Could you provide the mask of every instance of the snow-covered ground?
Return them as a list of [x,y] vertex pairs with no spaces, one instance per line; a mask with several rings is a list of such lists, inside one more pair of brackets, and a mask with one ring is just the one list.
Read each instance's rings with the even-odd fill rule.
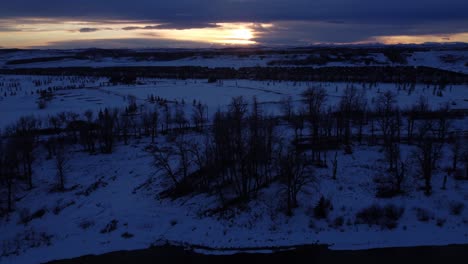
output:
[[[270,66],[269,62],[281,60],[298,60],[307,58],[310,54],[284,54],[276,53],[261,55],[251,54],[247,56],[231,55],[221,55],[211,56],[196,55],[182,59],[170,60],[157,60],[153,59],[145,60],[137,60],[131,57],[101,57],[93,59],[86,59],[66,58],[61,60],[46,62],[39,62],[19,64],[7,64],[8,61],[24,59],[67,56],[72,56],[77,52],[72,50],[68,51],[52,50],[50,51],[34,50],[32,51],[20,51],[0,54],[0,68],[39,68],[62,67],[102,67],[125,66],[198,66],[214,68],[217,67],[230,67],[234,68],[249,67],[266,67]],[[409,66],[422,66],[433,67],[457,72],[468,73],[468,68],[465,63],[468,63],[468,55],[466,51],[454,50],[432,50],[434,51],[414,52],[408,55],[407,61]],[[373,59],[368,65],[362,60],[355,61],[331,62],[324,65],[317,65],[311,64],[303,66],[317,67],[336,66],[366,66],[399,65],[391,62],[381,53],[371,53],[361,58]],[[454,61],[444,61],[443,58],[454,58]],[[273,66],[295,66],[293,65],[283,64]]]
[[[194,100],[207,104],[209,114],[213,114],[217,109],[228,105],[233,97],[240,96],[250,99],[254,96],[265,105],[267,111],[274,114],[279,112],[278,101],[287,96],[292,96],[294,100],[299,100],[301,92],[310,87],[321,87],[326,89],[328,95],[327,104],[336,105],[346,86],[351,85],[346,83],[287,82],[236,80],[228,80],[215,83],[208,83],[203,80],[139,79],[142,84],[138,85],[99,86],[107,81],[105,78],[90,78],[83,81],[78,81],[72,77],[38,76],[16,76],[0,75],[0,83],[4,82],[4,87],[0,86],[0,112],[3,116],[0,120],[0,128],[9,125],[22,116],[29,115],[34,115],[43,117],[65,111],[71,111],[81,113],[87,110],[99,110],[108,107],[124,107],[127,103],[125,99],[128,95],[134,95],[140,104],[144,104],[150,95],[158,96],[171,101],[185,101],[187,105],[191,105]],[[411,106],[422,96],[427,97],[432,107],[437,108],[448,103],[452,109],[468,109],[468,94],[466,85],[448,85],[442,97],[433,94],[434,86],[417,85],[414,92],[408,95],[408,86],[405,91],[394,84],[380,84],[371,87],[367,84],[353,84],[360,90],[364,89],[370,105],[380,93],[391,90],[396,93],[399,106],[404,109]],[[46,109],[39,109],[37,103],[39,96],[35,91],[52,87],[61,87],[70,85],[82,86],[85,88],[68,89],[55,91],[55,97],[48,105]],[[33,82],[39,80],[47,82],[37,86]],[[7,87],[13,84],[18,84],[17,87]]]
[[[450,214],[450,203],[456,202],[466,204],[468,200],[468,186],[466,182],[449,180],[446,190],[441,190],[443,174],[438,172],[434,177],[434,194],[427,198],[419,188],[422,181],[408,180],[405,184],[408,195],[388,200],[375,198],[375,184],[373,180],[384,167],[378,147],[359,147],[352,156],[339,153],[338,181],[331,180],[331,169],[316,169],[315,176],[320,180],[318,185],[309,185],[299,198],[300,206],[291,217],[284,216],[278,196],[278,188],[274,185],[262,191],[257,199],[249,203],[248,209],[226,219],[204,215],[204,211],[217,205],[216,198],[202,195],[174,200],[159,200],[157,194],[165,188],[165,182],[155,175],[155,170],[152,166],[152,156],[143,150],[150,143],[143,141],[127,146],[119,145],[115,154],[90,156],[77,150],[70,150],[71,159],[67,174],[67,186],[74,189],[63,193],[51,192],[56,181],[54,162],[41,158],[35,161],[36,170],[34,175],[36,188],[23,196],[16,203],[16,212],[7,219],[0,221],[3,253],[19,253],[1,259],[2,263],[35,263],[54,259],[69,258],[87,254],[98,254],[116,250],[145,248],[153,244],[161,244],[167,241],[223,248],[279,246],[320,243],[331,244],[333,249],[354,249],[399,246],[436,245],[468,243],[468,214],[466,209],[458,216]],[[402,206],[406,209],[395,230],[383,230],[379,227],[354,224],[356,212],[374,203]],[[321,195],[331,198],[334,209],[326,221],[313,218],[312,209]],[[33,220],[26,225],[20,223],[20,212],[27,210],[32,213],[44,208],[46,212],[42,218]],[[426,222],[417,221],[416,208],[424,208],[434,216]],[[109,233],[100,233],[113,220],[117,220],[116,229]],[[100,182],[96,190],[90,192],[88,196],[80,193],[87,190],[96,182]],[[343,217],[343,226],[331,226],[337,217]],[[36,236],[27,240],[23,236],[35,231]],[[50,237],[50,244],[45,243],[41,232]],[[150,185],[139,188],[150,179],[154,179]],[[131,238],[121,237],[125,233],[132,234]],[[438,221],[443,222],[443,226],[437,226]],[[37,247],[29,248],[37,243]]]
[[[278,186],[274,184],[260,192],[257,199],[250,202],[246,209],[225,218],[204,214],[209,209],[216,208],[219,204],[217,197],[198,195],[172,200],[159,198],[158,194],[169,186],[167,182],[154,168],[152,155],[144,150],[150,143],[148,139],[131,140],[131,145],[118,144],[114,153],[110,155],[84,153],[79,146],[68,149],[69,160],[66,176],[66,192],[51,192],[56,182],[56,169],[53,160],[46,160],[43,147],[36,149],[33,180],[35,188],[31,191],[17,190],[14,213],[0,220],[0,263],[33,263],[126,249],[139,249],[168,241],[224,248],[279,246],[320,243],[329,244],[335,249],[355,249],[380,247],[468,243],[468,207],[458,215],[451,215],[450,205],[456,203],[468,204],[468,185],[466,181],[448,180],[447,190],[440,190],[445,172],[437,171],[433,178],[434,194],[427,198],[420,189],[422,181],[409,176],[404,185],[407,194],[391,199],[376,199],[374,179],[385,170],[384,156],[379,147],[355,146],[352,156],[338,151],[338,180],[331,180],[331,168],[316,168],[314,173],[317,183],[308,185],[298,198],[300,205],[291,217],[285,216],[279,200]],[[209,83],[203,80],[177,80],[141,79],[142,84],[135,86],[101,86],[105,79],[92,79],[82,82],[65,77],[29,76],[0,76],[0,92],[0,128],[4,128],[21,116],[33,114],[42,117],[64,111],[83,112],[88,109],[98,110],[107,107],[124,107],[127,103],[124,97],[134,94],[138,104],[147,104],[146,99],[152,95],[179,102],[183,100],[190,106],[193,99],[208,104],[210,114],[227,105],[233,96],[257,97],[267,112],[278,113],[278,100],[289,95],[298,101],[300,93],[309,87],[320,86],[328,90],[328,105],[336,105],[348,83],[262,82],[244,80]],[[434,95],[432,86],[418,85],[412,94],[392,84],[379,84],[375,87],[357,85],[359,89],[365,89],[370,105],[378,93],[389,90],[396,91],[398,103],[402,108],[412,105],[421,95],[426,96],[433,108],[448,103],[451,108],[468,109],[468,88],[464,85],[448,86],[441,97]],[[377,226],[355,225],[356,212],[375,203],[383,205],[392,204],[406,208],[396,230],[383,230]],[[57,91],[55,96],[45,109],[38,110],[36,89],[83,84],[84,88]],[[327,219],[320,220],[313,218],[313,208],[322,195],[331,199],[334,208]],[[33,213],[43,208],[46,214],[26,224],[20,223],[21,216]],[[416,208],[426,209],[430,217],[426,223],[417,219]],[[465,119],[456,121],[453,125],[462,130],[468,130],[468,123]],[[446,149],[441,167],[450,165],[450,152]],[[343,217],[343,225],[334,225],[335,219]],[[115,219],[115,229],[107,233],[102,230],[113,225]],[[48,82],[37,87],[33,82],[38,80]],[[411,149],[407,147],[404,153],[411,153]],[[414,166],[410,173],[416,174]]]

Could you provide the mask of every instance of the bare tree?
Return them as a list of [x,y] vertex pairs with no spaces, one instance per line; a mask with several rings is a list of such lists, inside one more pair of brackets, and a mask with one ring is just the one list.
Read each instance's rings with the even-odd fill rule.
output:
[[344,143],[349,144],[351,136],[351,120],[359,120],[359,137],[361,138],[362,133],[362,129],[364,118],[364,114],[367,104],[365,90],[363,89],[359,91],[354,85],[348,85],[345,90],[339,104],[339,108],[343,118],[345,132],[344,135]]
[[194,162],[193,152],[192,149],[193,145],[186,139],[182,136],[179,136],[172,144],[166,147],[161,149],[157,149],[154,154],[155,167],[162,172],[171,179],[176,187],[187,179],[191,171],[191,166]]
[[414,105],[408,110],[407,125],[407,132],[408,142],[412,142],[414,130],[414,127],[416,119],[421,117],[425,115],[429,112],[430,109],[427,97],[422,96],[418,98],[418,102]]
[[298,207],[298,202],[297,197],[298,195],[305,185],[311,181],[310,174],[305,172],[306,164],[305,160],[302,154],[297,153],[293,148],[289,148],[280,154],[279,161],[279,172],[284,189],[286,193],[287,209],[287,214],[292,216],[292,209]]
[[99,136],[101,147],[101,151],[104,153],[112,153],[114,145],[114,130],[116,123],[118,112],[109,110],[110,109],[105,108],[104,111],[100,111],[98,116]]
[[40,125],[40,121],[33,116],[27,116],[19,119],[15,126],[14,130],[14,136],[18,139],[16,148],[17,147],[21,155],[21,159],[23,163],[23,171],[29,186],[29,188],[33,188],[32,175],[33,174],[32,165],[34,160],[33,151],[35,147],[36,141],[36,131]]
[[293,100],[292,96],[288,96],[281,98],[280,105],[282,114],[286,121],[290,121],[294,112],[294,109]]
[[172,119],[173,121],[170,105],[169,107],[168,103],[166,103],[163,105],[163,109],[164,119],[165,127],[164,131],[168,131],[172,123]]
[[318,140],[319,132],[319,123],[323,108],[327,98],[327,94],[326,90],[320,87],[314,87],[306,90],[301,94],[306,110],[307,117],[312,129],[312,135],[314,140]]
[[202,104],[199,102],[200,103],[194,105],[193,107],[192,120],[194,124],[197,131],[202,131],[202,130],[204,126],[207,121],[207,105]]
[[182,137],[179,137],[175,142],[175,152],[179,160],[179,169],[182,179],[186,179],[188,176],[190,167],[193,161],[191,155],[190,149],[191,145],[190,144],[187,140]]
[[153,108],[155,109],[149,113],[149,120],[151,135],[152,142],[153,144],[158,133],[159,114],[158,110],[157,108]]
[[396,104],[396,100],[395,95],[389,91],[382,94],[377,98],[376,105],[376,110],[378,117],[378,123],[382,132],[383,139],[384,149],[389,166],[389,170],[392,172],[397,164],[399,150],[398,147],[399,147],[398,143],[400,139],[401,118],[401,114]]
[[17,144],[17,138],[9,138],[2,147],[3,151],[0,151],[3,153],[1,159],[2,165],[0,169],[0,183],[6,187],[7,191],[7,211],[10,212],[13,210],[14,194],[14,185],[15,181],[19,176],[19,169],[20,163],[17,150],[16,152]]
[[179,127],[179,129],[184,129],[187,125],[188,121],[186,117],[184,106],[183,104],[177,104],[175,110],[174,121]]
[[153,155],[154,159],[154,164],[157,170],[162,172],[171,179],[176,187],[179,183],[178,174],[177,168],[175,168],[174,161],[175,152],[174,151],[171,147],[167,147],[167,148],[158,149],[154,151]]
[[55,158],[55,163],[57,171],[58,183],[58,187],[61,192],[65,189],[65,175],[67,168],[68,160],[66,152],[64,147],[64,143],[60,144],[57,150]]
[[338,161],[337,157],[338,153],[336,152],[335,151],[334,159],[332,161],[332,179],[336,180],[337,178]]
[[429,196],[432,192],[432,172],[437,168],[437,163],[441,157],[442,151],[442,143],[437,141],[434,132],[434,125],[432,120],[426,120],[422,122],[418,128],[418,143],[416,144],[417,150],[416,148],[415,156],[418,162],[421,173],[425,182],[425,194]]
[[452,161],[452,169],[451,167],[452,172],[456,172],[456,171],[458,167],[458,162],[461,160],[463,152],[462,145],[462,140],[460,135],[458,134],[454,134],[452,137],[451,143]]

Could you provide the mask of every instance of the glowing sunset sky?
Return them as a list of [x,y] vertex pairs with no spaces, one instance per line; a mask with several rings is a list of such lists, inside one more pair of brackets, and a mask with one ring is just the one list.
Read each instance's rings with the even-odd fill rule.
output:
[[205,47],[229,45],[306,45],[322,43],[373,43],[378,42],[390,44],[436,42],[468,42],[468,2],[464,0],[429,0],[421,1],[395,0],[391,1],[379,0],[199,0],[135,0],[131,1],[115,0],[111,1],[81,0],[68,1],[56,0],[18,0],[2,3],[0,10],[0,48],[85,48],[89,47],[120,48],[163,47]]

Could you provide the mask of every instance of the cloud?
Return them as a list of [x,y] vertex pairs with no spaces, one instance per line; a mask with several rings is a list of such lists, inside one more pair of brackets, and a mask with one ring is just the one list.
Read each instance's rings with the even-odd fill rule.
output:
[[82,33],[89,33],[98,31],[101,29],[95,28],[83,28],[79,29],[79,32]]
[[130,31],[133,30],[156,30],[167,29],[172,30],[170,29],[181,30],[187,29],[202,28],[219,28],[220,26],[215,23],[195,23],[185,22],[185,21],[181,23],[165,23],[157,25],[139,26],[133,26],[123,27],[122,30]]
[[161,48],[204,48],[213,47],[213,45],[205,43],[200,43],[189,41],[178,41],[166,39],[142,38],[130,38],[128,39],[106,39],[84,40],[80,40],[60,41],[50,42],[44,45],[34,46],[28,47],[31,48],[64,49],[89,48],[116,48],[114,49],[123,48],[152,48],[156,47]]
[[157,21],[162,23],[193,22],[202,23],[247,21],[264,22],[290,20],[325,21],[355,21],[379,23],[404,22],[416,22],[466,19],[466,11],[468,7],[468,2],[464,0],[431,0],[419,1],[397,0],[390,1],[386,0],[249,0],[240,1],[226,0],[132,0],[113,0],[111,4],[107,1],[83,0],[66,1],[50,0],[17,0],[4,2],[0,11],[0,18],[23,17],[34,17],[96,19],[109,19],[146,20]]
[[[119,0],[107,1],[85,0],[64,1],[54,0],[16,0],[3,2],[0,11],[0,33],[24,29],[16,26],[23,24],[29,28],[41,23],[51,23],[58,26],[64,21],[81,21],[83,24],[73,28],[74,32],[91,33],[108,27],[129,32],[120,32],[125,37],[131,38],[142,32],[130,32],[131,31],[181,30],[188,29],[217,28],[222,23],[250,22],[254,24],[250,27],[255,33],[255,41],[264,45],[300,45],[310,43],[336,42],[341,43],[357,42],[371,39],[377,36],[385,36],[448,35],[468,32],[468,18],[465,13],[468,8],[468,0],[431,0],[419,1],[397,0],[236,0]],[[261,24],[272,24],[272,27],[266,27]],[[137,40],[136,47],[143,41]],[[45,43],[48,35],[44,35]]]

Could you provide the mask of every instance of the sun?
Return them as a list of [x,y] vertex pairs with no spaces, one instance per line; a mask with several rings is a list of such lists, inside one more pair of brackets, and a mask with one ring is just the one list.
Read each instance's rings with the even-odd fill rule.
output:
[[232,39],[241,40],[247,41],[252,39],[253,38],[253,34],[252,30],[245,28],[243,29],[237,29],[232,31],[232,36],[231,34]]
[[227,33],[222,42],[228,44],[234,44],[243,45],[256,44],[256,41],[253,40],[255,37],[254,31],[251,28],[247,27],[241,27],[239,28],[231,29],[226,32]]

